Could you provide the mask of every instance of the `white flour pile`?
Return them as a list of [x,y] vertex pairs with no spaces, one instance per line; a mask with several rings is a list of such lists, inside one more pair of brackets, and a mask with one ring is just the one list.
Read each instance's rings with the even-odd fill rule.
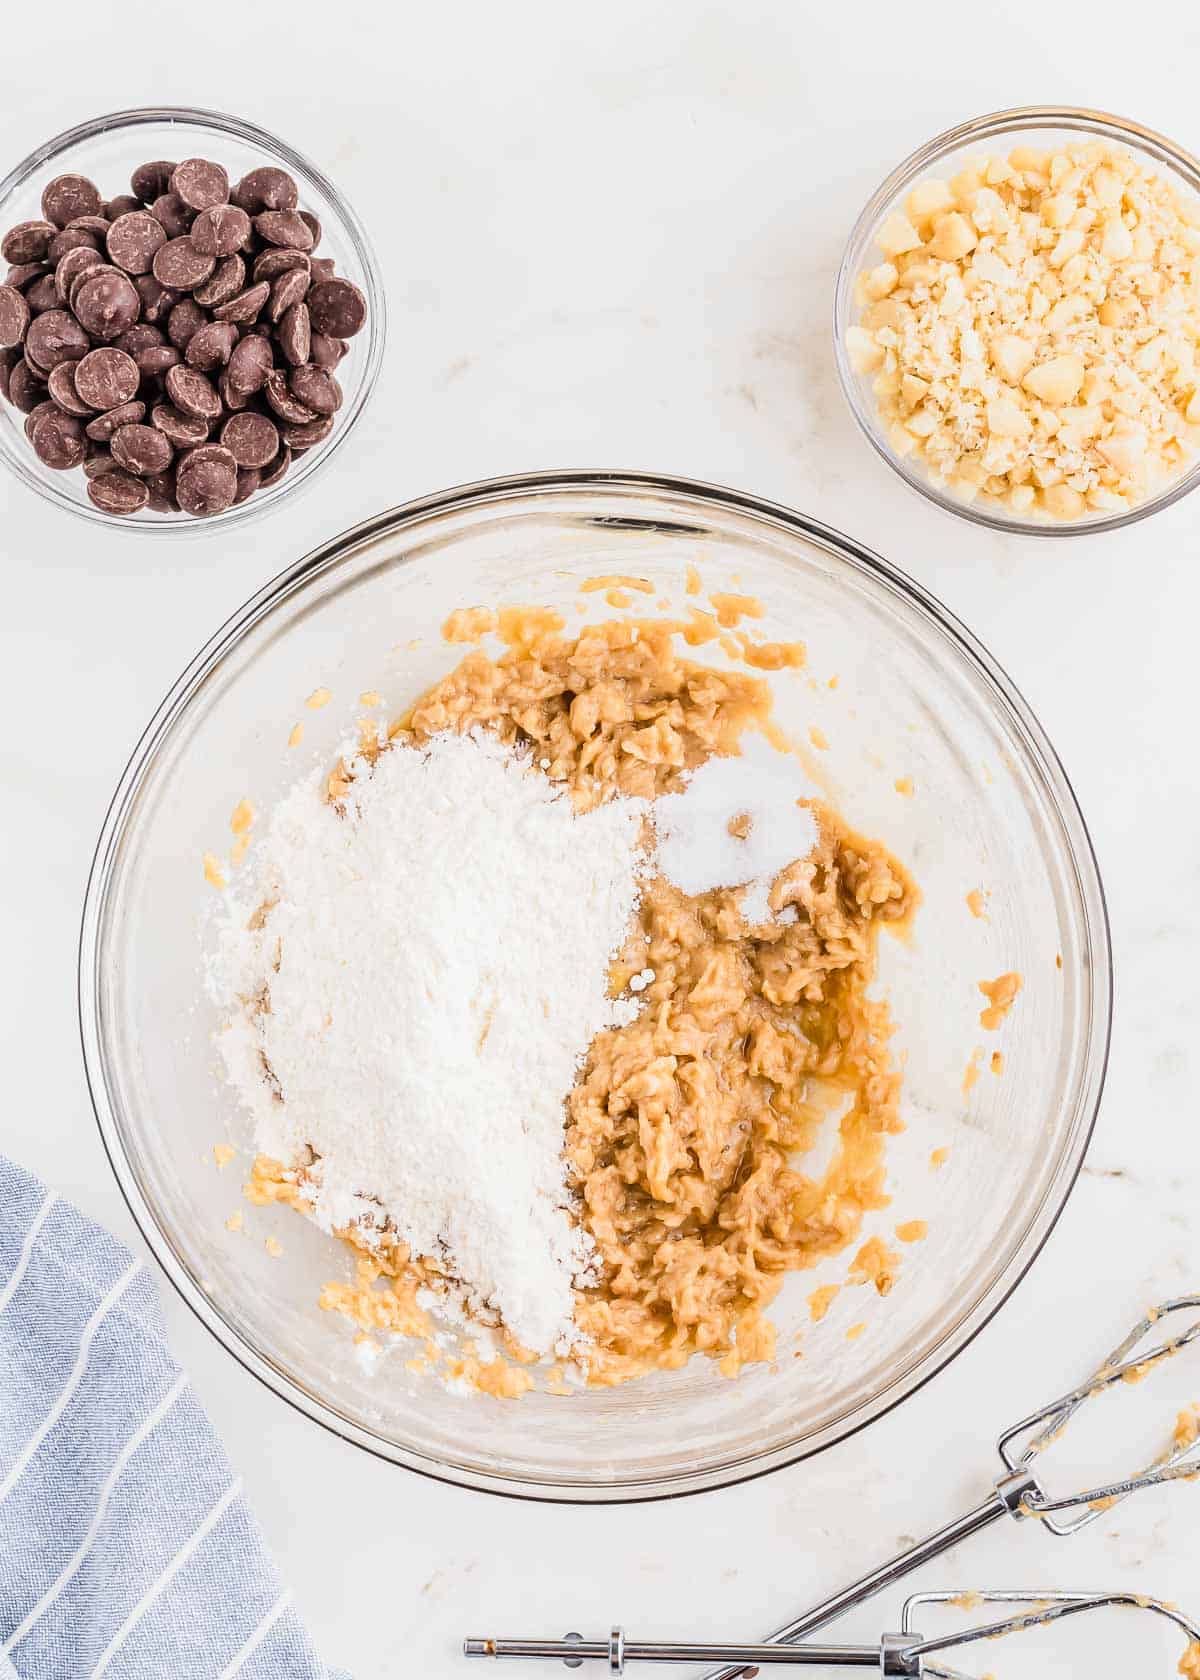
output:
[[[814,791],[804,783],[797,763],[774,748],[760,734],[747,734],[738,757],[712,757],[699,767],[682,793],[662,796],[653,803],[653,818],[658,840],[657,865],[660,872],[683,892],[693,896],[721,887],[746,887],[739,904],[747,921],[754,926],[771,918],[768,895],[777,875],[793,860],[807,856],[817,841],[817,825],[811,809],[797,805],[796,798]],[[730,824],[741,816],[749,821],[743,838],[730,831]]]
[[[426,748],[388,751],[350,787],[344,817],[323,801],[324,774],[307,777],[279,803],[256,849],[253,887],[228,902],[212,978],[214,992],[234,1018],[220,1040],[232,1081],[253,1116],[258,1150],[291,1164],[310,1146],[318,1154],[316,1219],[326,1230],[383,1210],[416,1254],[441,1258],[460,1281],[468,1304],[502,1320],[519,1342],[542,1355],[574,1342],[572,1283],[586,1272],[590,1239],[569,1219],[562,1158],[564,1103],[589,1042],[601,1030],[631,1017],[637,1004],[607,998],[607,972],[635,911],[645,859],[638,846],[645,804],[620,799],[580,817],[550,781],[488,735],[438,736]],[[275,901],[258,932],[245,923],[263,901]],[[284,1099],[279,1102],[264,1077],[264,1057]],[[267,1009],[240,1004],[266,993]]]

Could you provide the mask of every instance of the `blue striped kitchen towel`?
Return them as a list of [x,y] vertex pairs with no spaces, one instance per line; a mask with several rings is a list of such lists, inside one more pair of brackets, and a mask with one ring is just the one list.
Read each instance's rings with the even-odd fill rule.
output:
[[309,1680],[329,1676],[281,1585],[227,1459],[168,1347],[154,1280],[122,1244],[0,1154],[0,1680]]

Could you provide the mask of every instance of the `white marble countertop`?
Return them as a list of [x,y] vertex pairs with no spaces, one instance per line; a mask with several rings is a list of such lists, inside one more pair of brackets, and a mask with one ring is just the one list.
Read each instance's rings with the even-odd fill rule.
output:
[[[1194,71],[1200,24],[1186,0],[1163,0],[1144,29],[1107,4],[810,7],[773,0],[746,3],[377,7],[358,1],[157,12],[116,31],[110,8],[59,0],[53,75],[31,74],[28,52],[6,51],[0,70],[5,166],[53,133],[101,109],[156,101],[213,105],[260,121],[321,162],[370,221],[385,269],[391,309],[390,351],[372,416],[313,492],[247,533],[161,548],[54,513],[8,477],[2,483],[6,609],[0,619],[3,963],[0,982],[7,1093],[0,1144],[133,1243],[139,1241],[102,1155],[77,1052],[73,967],[87,865],[110,791],[146,718],[200,642],[248,593],[314,543],[387,504],[488,474],[552,466],[631,466],[721,481],[799,506],[884,552],[962,616],[1014,676],[1059,748],[1092,828],[1112,910],[1118,988],[1111,1075],[1090,1160],[1057,1231],[1016,1297],[958,1362],[895,1413],[815,1461],[724,1493],[644,1507],[584,1509],[521,1505],[436,1485],[372,1460],[288,1409],[239,1368],[169,1294],[173,1342],[227,1444],[286,1576],[325,1653],[363,1679],[464,1673],[455,1643],[464,1632],[555,1633],[622,1620],[642,1633],[753,1637],[985,1491],[994,1431],[1081,1370],[1148,1301],[1200,1282],[1198,1085],[1192,953],[1200,941],[1200,824],[1195,744],[1200,496],[1126,533],[1052,544],[987,535],[926,506],[887,471],[857,434],[835,384],[829,341],[830,290],[841,244],[866,194],[903,154],[950,123],[995,107],[1051,99],[1123,111],[1200,149]],[[924,1583],[1133,1587],[1199,1610],[1200,1492],[1184,1488],[1143,1495],[1070,1542],[1001,1527],[921,1579]],[[1069,1635],[1073,1672],[1115,1673],[1140,1651],[1139,1673],[1172,1673],[1178,1643],[1119,1620]],[[851,1624],[871,1633],[897,1616],[894,1599]],[[1064,1671],[1031,1668],[993,1651],[998,1674]]]

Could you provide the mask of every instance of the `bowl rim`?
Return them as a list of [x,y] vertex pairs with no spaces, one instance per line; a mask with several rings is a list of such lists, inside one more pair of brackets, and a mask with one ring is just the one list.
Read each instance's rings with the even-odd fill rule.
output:
[[1030,520],[959,500],[889,448],[875,417],[860,398],[845,343],[846,328],[853,323],[853,288],[861,253],[867,250],[889,204],[922,172],[966,145],[1029,130],[1055,128],[1121,142],[1173,170],[1200,198],[1200,159],[1168,137],[1132,119],[1098,109],[1073,106],[1023,106],[997,110],[964,121],[934,136],[903,159],[875,189],[857,218],[843,250],[834,287],[833,326],[835,364],[842,391],[858,427],[877,454],[917,493],[938,507],[970,523],[1007,534],[1056,539],[1097,534],[1127,528],[1177,503],[1200,485],[1200,458],[1155,494],[1121,512],[1076,521]]
[[[164,537],[198,537],[247,523],[304,494],[352,432],[372,398],[381,369],[387,335],[386,295],[378,259],[364,225],[348,199],[310,158],[270,131],[236,115],[201,107],[148,105],[104,113],[58,133],[28,154],[0,180],[0,216],[9,198],[45,166],[76,145],[106,134],[154,125],[180,124],[228,136],[265,151],[314,183],[334,207],[361,267],[368,296],[367,355],[356,392],[346,403],[328,440],[314,451],[312,467],[302,476],[289,476],[263,495],[257,494],[209,519],[181,515],[149,520],[117,518],[70,494],[57,480],[45,481],[32,467],[29,453],[0,447],[0,458],[17,479],[52,505],[103,528]],[[73,472],[63,476],[71,485],[77,482]]]
[[[1113,1008],[1112,943],[1104,888],[1088,827],[1059,757],[1015,683],[969,631],[936,597],[868,547],[799,511],[739,490],[681,477],[637,471],[559,469],[474,481],[385,510],[321,543],[264,585],[210,637],[168,692],[135,745],[110,802],[89,869],[78,943],[77,1000],[80,1039],[89,1094],[105,1152],[134,1223],[176,1292],[228,1353],[278,1397],[335,1435],[385,1461],[450,1485],[546,1504],[634,1504],[716,1491],[799,1463],[857,1434],[925,1387],[982,1333],[1026,1277],[1062,1216],[1090,1147],[1107,1073]],[[154,751],[225,654],[266,615],[355,546],[428,517],[535,495],[598,491],[655,495],[748,515],[816,545],[874,579],[926,615],[983,677],[1006,706],[1050,787],[1068,840],[1067,857],[1090,943],[1091,1004],[1076,1104],[1079,1131],[1057,1186],[1048,1186],[1030,1215],[1026,1240],[982,1297],[898,1392],[887,1391],[809,1446],[788,1446],[708,1472],[621,1484],[522,1481],[520,1477],[436,1460],[381,1438],[308,1392],[236,1331],[178,1258],[137,1178],[109,1098],[97,1003],[99,939],[113,853]]]

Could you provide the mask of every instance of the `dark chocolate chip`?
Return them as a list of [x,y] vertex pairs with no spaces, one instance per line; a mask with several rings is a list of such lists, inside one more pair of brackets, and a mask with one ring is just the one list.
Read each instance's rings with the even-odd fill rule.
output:
[[31,439],[35,452],[44,464],[56,470],[69,470],[82,465],[85,457],[85,443],[83,430],[77,418],[56,408],[53,413],[45,414],[34,425]]
[[138,210],[119,217],[110,227],[106,241],[108,254],[113,263],[132,275],[142,275],[150,272],[155,254],[167,241],[166,231],[160,222],[147,211]]
[[65,361],[60,363],[51,371],[47,384],[50,397],[61,409],[78,418],[90,420],[93,416],[96,405],[83,400],[76,388],[75,373],[82,363]]
[[184,298],[170,310],[167,321],[167,334],[170,341],[177,349],[184,351],[193,334],[207,323],[207,317],[203,309],[190,298]]
[[348,345],[341,339],[330,337],[313,329],[310,338],[310,360],[313,365],[325,369],[333,369],[343,359],[348,350]]
[[23,290],[36,280],[44,276],[47,271],[45,264],[37,262],[14,264],[8,269],[4,283],[19,290]]
[[125,274],[102,268],[82,274],[71,292],[71,305],[82,327],[95,338],[105,342],[111,342],[136,322],[140,313],[141,301],[131,279]]
[[99,266],[104,262],[98,250],[81,247],[68,253],[58,264],[54,272],[53,278],[56,294],[61,304],[66,306],[69,302],[71,283],[77,275],[87,269]]
[[309,229],[312,236],[312,241],[310,249],[314,249],[320,244],[322,236],[322,227],[318,217],[307,211],[301,209],[298,213],[301,219]]
[[361,290],[350,282],[342,279],[315,281],[310,291],[307,300],[313,326],[320,332],[331,337],[345,339],[354,336],[363,326],[367,311],[366,300]]
[[150,498],[150,490],[145,482],[117,467],[89,480],[87,491],[90,500],[104,512],[115,515],[130,515],[146,507]]
[[37,314],[60,307],[61,300],[58,295],[55,275],[45,274],[26,288],[24,295],[27,304],[32,313]]
[[143,379],[154,379],[163,375],[173,367],[179,365],[182,359],[180,352],[174,346],[168,345],[146,346],[135,354],[135,359],[139,372]]
[[57,265],[72,249],[86,249],[99,250],[100,242],[94,234],[78,228],[67,228],[57,233],[49,242],[47,249],[47,260],[53,265]]
[[204,443],[208,437],[208,423],[204,420],[185,413],[169,403],[155,405],[151,415],[151,422],[171,443],[180,448],[188,448]]
[[288,387],[286,372],[276,368],[266,379],[264,389],[267,403],[283,420],[291,424],[304,424],[316,418],[314,412],[295,398]]
[[249,499],[260,486],[261,478],[260,471],[253,469],[243,469],[239,468],[237,474],[237,486],[233,505],[238,505]]
[[55,224],[47,221],[29,221],[15,226],[6,233],[0,243],[0,254],[8,263],[21,264],[44,261],[47,253],[49,242],[56,232]]
[[87,436],[97,443],[108,443],[117,430],[126,425],[140,423],[144,418],[146,410],[144,402],[132,401],[99,416],[88,424],[86,428]]
[[188,364],[206,373],[212,373],[226,364],[237,341],[237,328],[230,322],[215,320],[200,328],[190,339],[186,348],[185,357]]
[[9,400],[11,374],[17,362],[21,360],[19,352],[14,349],[0,350],[0,397]]
[[309,360],[311,336],[309,309],[303,301],[287,309],[278,325],[278,342],[287,361],[294,367],[300,367]]
[[304,268],[295,267],[281,274],[271,282],[270,300],[267,309],[267,314],[272,323],[278,323],[290,307],[303,301],[311,283],[307,263]]
[[27,413],[23,427],[26,438],[32,441],[33,431],[36,425],[44,416],[61,412],[57,404],[47,397],[44,387],[40,399],[31,410]]
[[232,416],[220,430],[220,442],[230,451],[239,467],[260,469],[268,465],[276,456],[280,442],[280,431],[266,415],[252,412],[244,412]]
[[87,334],[77,320],[66,311],[54,309],[39,315],[29,324],[25,340],[25,355],[27,360],[47,374],[60,362],[66,360],[78,360],[90,350],[91,346]]
[[92,350],[81,359],[75,371],[75,388],[79,396],[93,410],[107,412],[133,400],[139,384],[139,369],[131,353],[113,346]]
[[162,160],[153,160],[140,165],[133,171],[130,182],[131,192],[136,199],[148,204],[169,190],[171,177],[176,167],[175,163]]
[[321,280],[330,280],[335,277],[336,267],[334,261],[328,258],[313,258],[311,265],[312,276],[314,281]]
[[172,310],[181,299],[181,293],[171,288],[165,287],[150,274],[138,276],[135,280],[135,287],[140,297],[142,319],[154,325],[165,324]]
[[110,222],[114,221],[124,214],[142,209],[144,203],[136,197],[128,194],[124,194],[107,201],[103,208],[103,215]]
[[307,275],[310,271],[310,260],[306,252],[269,247],[255,258],[253,269],[253,278],[256,282],[262,280],[273,281],[286,272],[295,269],[302,269]]
[[230,451],[205,445],[182,456],[177,464],[176,490],[181,510],[199,517],[210,516],[224,511],[233,504],[237,488],[237,466]]
[[162,472],[145,476],[144,481],[149,491],[149,507],[151,511],[163,513],[178,511],[175,474],[172,466]]
[[226,203],[229,196],[229,184],[227,172],[222,166],[205,159],[191,158],[179,163],[170,177],[170,189],[191,209],[198,212]]
[[159,327],[143,320],[126,331],[115,341],[117,349],[122,350],[131,356],[148,347],[162,345],[165,341],[165,335]]
[[41,204],[43,216],[59,228],[63,228],[76,217],[100,215],[103,201],[99,192],[92,182],[81,175],[67,173],[54,178],[43,190]]
[[13,365],[9,378],[8,400],[21,412],[28,414],[47,396],[45,383],[22,357]]
[[115,469],[115,464],[104,446],[93,442],[89,439],[87,447],[90,452],[83,465],[83,472],[88,479],[97,478]]
[[215,269],[216,259],[198,252],[188,234],[168,241],[154,254],[152,269],[154,276],[161,284],[187,291],[208,279]]
[[0,287],[0,348],[13,349],[22,344],[31,320],[30,306],[21,292],[14,287],[6,285]]
[[259,213],[254,219],[255,230],[267,244],[307,252],[312,247],[312,232],[296,211],[289,210],[267,210]]
[[244,210],[226,202],[198,214],[192,226],[191,236],[198,251],[221,259],[239,251],[252,230],[250,219]]
[[274,462],[263,470],[260,481],[260,488],[269,488],[283,478],[292,462],[292,452],[289,446],[285,443],[281,448]]
[[168,369],[165,378],[166,392],[172,403],[186,413],[205,420],[216,420],[221,412],[221,403],[217,392],[209,379],[198,370],[184,365],[179,365]]
[[264,281],[252,286],[213,310],[215,320],[222,322],[248,323],[253,322],[269,298],[270,285]]
[[139,423],[123,426],[113,434],[110,447],[113,459],[123,468],[142,477],[163,472],[170,466],[174,456],[173,447],[163,432],[155,427]]
[[295,367],[289,377],[289,386],[295,396],[306,406],[319,415],[332,415],[342,407],[343,395],[339,382],[329,371],[317,366],[308,365]]
[[295,451],[307,449],[323,441],[332,431],[334,422],[332,415],[321,415],[316,418],[302,424],[284,424],[280,430],[284,441]]
[[240,391],[230,383],[228,366],[220,372],[217,381],[218,392],[225,409],[232,414],[247,409],[254,401],[254,394]]
[[227,371],[230,386],[247,395],[260,391],[273,367],[273,355],[269,339],[256,335],[241,338],[232,351]]
[[89,232],[97,238],[98,242],[103,243],[108,233],[110,218],[105,214],[98,215],[87,215],[75,218],[67,225],[67,231],[78,230]]
[[149,211],[162,225],[169,239],[180,237],[186,234],[191,224],[192,217],[191,213],[176,193],[168,192],[157,197],[149,207]]
[[246,274],[245,263],[241,255],[235,253],[219,261],[211,277],[201,285],[195,288],[193,294],[197,302],[207,308],[214,308],[224,304],[243,290]]
[[251,171],[239,181],[232,195],[232,201],[249,215],[254,216],[265,210],[293,210],[298,203],[298,190],[294,179],[284,171],[267,165]]

